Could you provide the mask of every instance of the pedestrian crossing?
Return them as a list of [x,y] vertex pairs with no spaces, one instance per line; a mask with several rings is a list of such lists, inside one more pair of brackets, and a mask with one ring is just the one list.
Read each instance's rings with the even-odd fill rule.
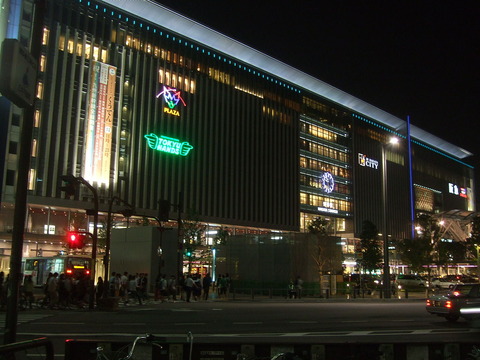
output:
[[[37,320],[52,316],[51,314],[38,313],[20,312],[22,313],[18,313],[17,322],[17,324],[21,324],[26,323]],[[0,313],[0,328],[3,329],[4,327],[6,315],[5,313]]]

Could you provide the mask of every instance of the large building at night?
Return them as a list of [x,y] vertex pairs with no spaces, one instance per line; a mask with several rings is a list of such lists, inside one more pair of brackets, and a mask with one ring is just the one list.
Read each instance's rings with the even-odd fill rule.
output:
[[[112,198],[117,197],[135,206],[137,217],[157,217],[161,198],[176,205],[182,196],[185,213],[192,212],[202,222],[213,228],[224,226],[239,234],[279,232],[304,232],[312,219],[323,215],[334,221],[336,235],[345,239],[345,252],[352,252],[365,220],[369,220],[393,240],[411,237],[415,216],[420,213],[434,214],[453,209],[475,212],[474,169],[468,162],[469,152],[384,111],[277,60],[148,0],[48,0],[43,31],[42,55],[40,59],[28,189],[28,211],[25,256],[42,242],[60,242],[77,217],[91,207],[92,194],[82,187],[72,199],[65,199],[60,176],[68,174],[84,178],[98,189],[101,211],[105,213]],[[0,173],[1,177],[0,238],[8,244],[13,218],[22,110],[1,97]],[[7,23],[3,13],[1,35],[18,38],[22,46],[29,47],[33,15],[33,0],[7,1],[8,15],[17,19]],[[397,145],[388,144],[391,136],[400,140]],[[172,206],[171,219],[177,219],[176,208]]]

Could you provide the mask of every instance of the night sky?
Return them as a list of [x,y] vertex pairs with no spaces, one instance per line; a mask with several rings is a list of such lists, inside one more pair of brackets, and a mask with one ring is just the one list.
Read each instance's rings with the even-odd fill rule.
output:
[[475,154],[475,156],[464,160],[478,168],[480,155],[479,117],[480,103],[480,1],[472,0],[460,1],[348,1],[336,0],[286,1],[280,0],[270,1],[170,0],[157,0],[162,4],[190,18],[288,64],[388,112],[404,120],[409,115],[411,123]]

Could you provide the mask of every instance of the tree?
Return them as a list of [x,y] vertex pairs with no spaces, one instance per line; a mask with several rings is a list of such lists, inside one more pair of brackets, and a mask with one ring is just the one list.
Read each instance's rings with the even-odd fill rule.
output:
[[365,220],[362,224],[362,231],[360,235],[361,243],[361,249],[363,257],[359,262],[364,269],[371,272],[377,269],[381,268],[381,264],[383,260],[380,242],[379,243],[378,236],[378,230],[375,224],[368,220]]
[[188,262],[188,271],[191,272],[191,262],[197,258],[197,250],[204,242],[203,240],[206,226],[201,223],[196,213],[190,210],[186,217],[186,219],[182,221],[183,238],[184,248],[184,257],[186,257]]
[[417,233],[417,237],[414,239],[405,239],[398,242],[398,248],[400,251],[400,257],[404,263],[409,264],[412,270],[419,272],[423,270],[423,266],[427,264],[427,275],[430,282],[431,280],[431,265],[436,263],[438,267],[443,260],[440,255],[439,248],[441,230],[437,220],[427,214],[422,214],[417,217],[417,223],[420,230]]
[[220,228],[214,238],[214,246],[221,245],[225,245],[229,236],[231,235],[230,232],[231,231],[227,228],[221,227]]
[[[470,237],[466,239],[466,256],[470,259],[476,261],[478,265],[480,261],[479,258],[479,252],[478,250],[480,246],[480,216],[475,216],[471,223],[471,230]],[[477,268],[477,272],[479,271]]]
[[320,296],[322,296],[322,276],[325,270],[325,268],[328,264],[332,265],[331,263],[334,257],[335,249],[332,249],[332,246],[336,246],[331,236],[333,232],[333,225],[329,219],[318,217],[311,222],[308,227],[309,233],[313,234],[315,242],[314,250],[311,255],[315,263],[319,278],[319,282]]
[[414,272],[419,272],[423,270],[423,265],[432,263],[433,259],[432,254],[433,248],[430,240],[421,236],[420,238],[410,239],[404,239],[397,242],[397,249],[399,253],[401,259],[403,263],[408,265]]

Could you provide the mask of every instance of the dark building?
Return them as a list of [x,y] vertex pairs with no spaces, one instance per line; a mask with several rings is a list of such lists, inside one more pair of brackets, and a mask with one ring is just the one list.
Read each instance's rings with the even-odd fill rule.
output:
[[[98,188],[101,210],[105,212],[113,196],[134,205],[138,216],[157,217],[160,198],[175,204],[182,198],[185,212],[191,211],[201,221],[212,227],[226,226],[238,233],[293,232],[304,231],[311,220],[319,216],[327,216],[335,221],[335,235],[345,239],[345,252],[353,252],[353,239],[358,237],[364,220],[369,220],[394,239],[411,236],[415,213],[423,212],[432,214],[451,209],[474,210],[473,167],[465,162],[469,152],[407,123],[363,101],[240,43],[149,1],[125,1],[48,0],[47,4],[35,110],[33,147],[30,167],[28,233],[42,239],[52,237],[59,240],[75,219],[76,212],[89,208],[92,194],[82,187],[73,199],[63,199],[60,175],[71,174],[82,177]],[[2,231],[7,232],[12,226],[12,214],[21,110],[7,101],[2,101],[2,126],[8,123],[7,137],[2,137],[1,151],[6,153],[2,166]],[[18,7],[17,28],[12,30],[22,45],[28,47],[33,15],[32,0],[8,3],[11,8]],[[390,135],[401,140],[397,146],[387,145]],[[171,219],[177,219],[176,207],[172,207]],[[384,183],[386,187],[385,205],[382,196]]]

